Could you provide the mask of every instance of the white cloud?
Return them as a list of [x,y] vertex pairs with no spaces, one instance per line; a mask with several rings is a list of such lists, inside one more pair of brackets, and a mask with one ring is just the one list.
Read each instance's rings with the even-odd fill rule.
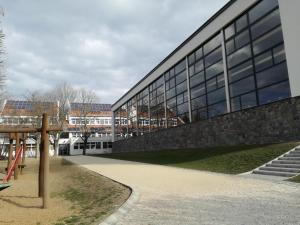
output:
[[8,78],[7,86],[10,92],[20,96],[28,89],[49,89],[61,82],[66,81],[77,87],[84,87],[96,90],[102,102],[113,103],[144,76],[211,16],[228,0],[188,0],[184,1],[172,0],[115,0],[107,1],[91,0],[87,1],[83,0],[59,0],[47,1],[25,0],[4,1],[0,3],[4,7],[6,14],[4,20],[4,31],[6,35]]

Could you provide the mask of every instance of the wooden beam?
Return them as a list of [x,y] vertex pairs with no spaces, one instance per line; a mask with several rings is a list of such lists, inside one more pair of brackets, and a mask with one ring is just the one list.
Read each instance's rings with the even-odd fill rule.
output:
[[[16,127],[14,128],[0,127],[0,133],[35,133],[40,132],[43,130],[40,128],[29,128],[19,127],[21,128]],[[46,132],[48,133],[51,132],[57,132],[62,131],[62,128],[58,127],[49,127]]]

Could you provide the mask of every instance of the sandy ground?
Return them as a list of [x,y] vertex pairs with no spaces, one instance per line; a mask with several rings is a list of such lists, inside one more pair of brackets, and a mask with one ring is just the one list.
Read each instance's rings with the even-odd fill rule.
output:
[[[76,216],[80,216],[80,207],[72,202],[67,200],[61,195],[59,193],[64,191],[72,184],[68,178],[77,175],[80,169],[80,175],[84,176],[87,171],[76,167],[77,170],[69,166],[62,167],[61,163],[61,159],[52,160],[52,163],[50,175],[50,191],[51,195],[49,209],[42,209],[42,199],[37,197],[38,189],[38,177],[37,173],[38,165],[38,160],[34,159],[27,159],[27,167],[17,181],[12,179],[13,186],[0,192],[0,225],[42,225],[55,224],[60,219],[76,215]],[[92,182],[96,186],[99,194],[99,189],[96,185],[109,189],[124,187],[100,176],[94,176],[92,172],[88,172],[93,178],[97,179]],[[104,212],[100,214],[105,217],[105,213],[111,213],[111,211],[118,207],[127,199],[129,192],[119,197],[117,201],[110,204],[116,204],[110,208],[107,204],[103,208],[100,201],[98,209],[103,209]],[[4,169],[6,162],[0,161],[0,172]],[[99,184],[98,179],[103,182]],[[87,189],[91,187],[83,187]]]
[[201,224],[224,225],[240,225],[266,224],[270,225],[285,224],[296,225],[300,224],[300,217],[299,213],[300,203],[300,185],[286,182],[281,182],[241,177],[241,176],[228,175],[162,166],[117,160],[94,157],[79,157],[69,157],[68,160],[81,165],[86,168],[104,175],[121,182],[134,188],[140,193],[140,199],[128,214],[119,221],[118,225],[175,225],[190,224],[197,225]]
[[[47,210],[41,209],[42,203],[42,199],[37,197],[38,191],[38,180],[37,171],[38,165],[36,159],[27,160],[27,168],[24,170],[22,175],[20,175],[18,180],[13,180],[13,177],[11,182],[13,186],[0,192],[0,224],[18,225],[22,224],[27,225],[42,223],[40,224],[51,224],[55,222],[58,218],[69,216],[75,212],[70,211],[71,206],[71,202],[64,201],[60,198],[50,198],[49,207]],[[53,184],[53,182],[57,177],[51,176],[50,184]],[[3,170],[3,165],[7,162],[1,162],[1,167]]]

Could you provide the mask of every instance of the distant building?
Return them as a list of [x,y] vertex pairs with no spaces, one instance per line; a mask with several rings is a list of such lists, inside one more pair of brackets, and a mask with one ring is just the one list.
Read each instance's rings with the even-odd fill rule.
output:
[[91,132],[92,132],[88,142],[87,154],[99,154],[110,153],[112,148],[112,135],[111,131],[112,121],[111,104],[91,104],[91,111],[85,118],[86,122],[84,122],[84,118],[80,114],[80,108],[84,107],[82,103],[71,103],[69,112],[68,117],[68,132],[63,133],[59,141],[59,155],[75,155],[82,154],[83,150],[83,141],[81,138],[82,132],[81,127],[86,123]]
[[[67,124],[64,124],[64,132],[61,133],[58,143],[58,150],[57,154],[62,155],[75,155],[82,154],[83,142],[81,138],[82,132],[80,128],[84,123],[88,127],[88,131],[92,133],[88,139],[87,154],[98,154],[109,153],[112,147],[111,132],[111,106],[108,104],[98,104],[94,103],[89,106],[91,109],[89,113],[85,116],[86,124],[83,120],[82,115],[80,115],[80,107],[84,107],[81,103],[71,103],[66,120]],[[59,102],[39,102],[35,103],[30,101],[23,101],[5,100],[0,109],[0,126],[3,127],[28,127],[32,126],[36,127],[40,127],[41,123],[41,116],[43,112],[47,112],[50,118],[50,125],[56,125],[59,111]],[[36,156],[38,141],[36,136],[32,134],[28,136],[26,142],[28,151],[27,156]],[[9,137],[6,135],[0,135],[0,149],[7,148],[9,141]],[[50,153],[54,156],[54,149],[53,145],[50,145]],[[54,143],[54,137],[50,135],[50,141]]]

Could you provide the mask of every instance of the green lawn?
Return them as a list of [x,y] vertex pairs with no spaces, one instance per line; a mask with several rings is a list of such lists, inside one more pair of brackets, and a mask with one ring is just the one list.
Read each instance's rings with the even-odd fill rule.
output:
[[297,176],[289,180],[295,182],[300,183],[300,175],[298,176]]
[[295,142],[291,142],[289,143],[267,145],[222,147],[203,149],[192,149],[170,150],[164,150],[156,152],[144,152],[122,153],[118,153],[106,155],[105,156],[101,155],[103,157],[133,161],[172,166],[186,168],[233,174],[243,173],[251,170],[275,158],[299,144]]

